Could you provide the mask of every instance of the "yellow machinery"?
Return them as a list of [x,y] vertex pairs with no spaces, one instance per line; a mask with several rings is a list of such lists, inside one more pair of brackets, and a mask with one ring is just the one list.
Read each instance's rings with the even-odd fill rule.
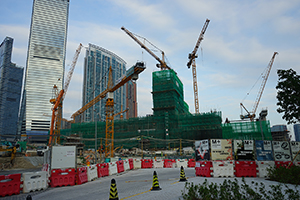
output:
[[255,114],[263,92],[268,78],[270,72],[276,55],[279,53],[275,51],[270,61],[265,74],[262,76],[263,78],[262,84],[261,85],[256,99],[254,104],[252,112],[249,112],[242,103],[240,103],[241,109],[241,110],[243,109],[248,113],[245,115],[241,114],[240,117],[242,120],[247,119],[251,119],[249,120],[253,121],[256,115]]
[[194,95],[195,107],[195,113],[199,113],[199,106],[198,93],[197,80],[196,67],[195,58],[197,58],[196,52],[197,53],[199,46],[204,37],[204,34],[207,28],[210,21],[209,19],[206,19],[206,21],[201,31],[198,39],[194,49],[189,55],[188,58],[189,60],[187,64],[187,65],[189,69],[192,64],[193,82]]
[[[161,70],[167,69],[171,69],[166,63],[164,60],[164,53],[165,52],[161,51],[162,55],[162,59],[161,59],[158,57],[149,49],[141,42],[136,38],[132,32],[128,31],[125,27],[121,27],[122,30],[126,33],[135,41],[144,49],[151,55],[160,63],[156,65],[158,66],[156,67],[161,68]],[[145,37],[144,39],[146,40]]]
[[65,82],[64,88],[58,93],[57,87],[55,84],[53,88],[55,96],[52,100],[51,98],[49,102],[53,104],[52,111],[51,123],[50,130],[50,134],[48,146],[51,146],[57,143],[60,143],[60,136],[59,138],[60,133],[60,129],[62,117],[62,103],[66,94],[73,74],[79,55],[82,48],[82,44],[80,44],[78,48],[77,48],[71,65]]

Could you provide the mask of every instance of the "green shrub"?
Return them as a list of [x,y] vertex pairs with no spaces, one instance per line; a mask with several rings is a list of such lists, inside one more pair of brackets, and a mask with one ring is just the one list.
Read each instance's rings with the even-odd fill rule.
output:
[[295,186],[295,190],[289,188],[285,186],[286,190],[283,190],[283,184],[275,185],[271,185],[269,190],[267,191],[264,184],[262,183],[259,184],[252,181],[252,188],[246,183],[244,178],[242,178],[242,183],[240,186],[237,179],[232,180],[224,180],[223,184],[211,183],[209,185],[206,178],[203,184],[197,184],[186,182],[184,190],[182,192],[182,196],[184,200],[235,200],[235,199],[242,200],[249,200],[251,199],[256,200],[263,199],[270,200],[299,199],[300,197],[297,186]]
[[271,180],[283,183],[288,183],[298,185],[300,185],[300,167],[298,166],[291,166],[290,168],[280,167],[279,168],[273,167],[268,169],[268,176],[270,177],[270,181]]

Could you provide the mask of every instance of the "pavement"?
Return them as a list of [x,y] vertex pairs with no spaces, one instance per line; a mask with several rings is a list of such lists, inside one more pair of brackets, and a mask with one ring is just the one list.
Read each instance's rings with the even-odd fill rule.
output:
[[[74,200],[91,199],[96,200],[109,199],[109,195],[111,186],[111,180],[115,178],[119,200],[123,200],[127,199],[134,200],[141,200],[139,199],[147,200],[160,199],[167,200],[182,199],[182,193],[184,190],[185,182],[179,182],[180,174],[180,168],[160,168],[156,169],[150,168],[152,169],[141,169],[128,171],[115,175],[99,178],[94,181],[85,183],[81,185],[51,188],[43,191],[31,192],[30,194],[33,200],[41,199],[46,200],[55,199]],[[224,180],[232,180],[237,179],[240,185],[242,182],[242,178],[224,178],[202,177],[195,177],[195,168],[185,168],[185,175],[188,179],[188,182],[192,182],[195,184],[202,184],[206,178],[209,183],[223,183]],[[248,185],[252,185],[252,182],[262,183],[266,186],[266,190],[269,190],[271,185],[277,185],[280,183],[257,177],[255,178],[245,178],[245,180]],[[153,177],[154,171],[156,172],[161,190],[149,191],[153,184]],[[26,199],[27,194],[16,195],[0,198],[0,200],[17,200]],[[300,192],[300,187],[295,188],[292,184],[287,186]]]

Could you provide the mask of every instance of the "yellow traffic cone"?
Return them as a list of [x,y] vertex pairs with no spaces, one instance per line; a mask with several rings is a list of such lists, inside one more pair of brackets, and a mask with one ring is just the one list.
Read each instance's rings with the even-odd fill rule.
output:
[[156,172],[157,171],[154,171],[153,176],[153,185],[151,189],[150,188],[151,191],[156,190],[161,190],[160,186],[159,188],[159,183],[158,178]]
[[116,184],[116,183],[115,179],[113,179],[111,180],[111,184],[110,191],[109,200],[119,200],[118,195]]
[[187,181],[186,176],[185,178],[185,173],[182,165],[181,167],[180,176],[180,180],[178,181],[182,182]]

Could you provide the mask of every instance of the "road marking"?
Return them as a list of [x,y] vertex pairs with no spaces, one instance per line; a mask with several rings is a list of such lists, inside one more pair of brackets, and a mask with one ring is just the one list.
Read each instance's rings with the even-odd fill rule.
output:
[[149,191],[145,191],[134,195],[131,195],[131,196],[120,199],[121,200],[122,200],[134,197],[148,192],[152,190],[147,190]]
[[175,182],[170,184],[174,184],[179,183],[179,181],[177,181]]
[[140,180],[136,181],[125,181],[126,183],[135,182],[152,182],[152,180]]

